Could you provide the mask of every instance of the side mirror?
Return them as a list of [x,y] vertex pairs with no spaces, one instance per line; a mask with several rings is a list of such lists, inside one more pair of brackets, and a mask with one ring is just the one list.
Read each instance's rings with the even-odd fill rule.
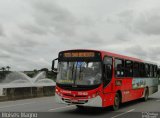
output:
[[57,70],[57,68],[55,68],[55,62],[57,61],[58,64],[58,58],[57,58],[53,60],[52,63],[52,67],[51,68],[53,72],[58,73]]
[[55,61],[53,59],[52,64],[52,65],[51,69],[54,70]]

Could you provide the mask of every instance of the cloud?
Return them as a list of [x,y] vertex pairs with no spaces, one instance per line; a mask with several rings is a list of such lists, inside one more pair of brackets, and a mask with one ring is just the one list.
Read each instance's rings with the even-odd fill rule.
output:
[[26,24],[28,25],[24,24],[26,25],[22,24],[24,25],[20,25],[20,28],[24,30],[24,32],[29,33],[32,35],[36,34],[39,35],[45,35],[49,32],[46,28],[39,26],[41,25],[34,24],[30,23],[32,24]]
[[0,53],[0,58],[4,59],[2,58],[6,59],[4,58],[10,58],[11,57],[9,53],[7,51],[1,50]]
[[145,61],[155,62],[155,63],[159,64],[160,56],[160,46],[150,46],[146,48],[147,47],[142,47],[139,45],[134,45],[136,46],[132,46],[124,49],[124,53],[130,56],[136,57],[140,59],[143,59]]
[[30,3],[32,7],[33,12],[32,15],[34,20],[29,24],[25,24],[20,26],[22,30],[24,30],[28,32],[29,33],[37,35],[50,35],[60,41],[64,42],[69,45],[76,44],[84,42],[88,42],[92,45],[97,45],[98,42],[99,44],[103,42],[104,38],[100,36],[96,29],[95,22],[88,18],[79,18],[72,13],[72,12],[67,9],[62,7],[55,2],[56,1],[49,0],[45,1],[41,0],[36,0],[33,2],[32,0]]
[[160,57],[160,46],[157,46],[149,48],[148,52],[149,54],[150,59],[157,62],[158,63],[159,63]]
[[117,19],[118,19],[117,21],[111,20],[111,22],[118,22],[127,28],[127,29],[136,34],[136,33],[140,34],[149,35],[160,35],[160,25],[157,24],[160,24],[160,15],[158,11],[160,10],[159,6],[154,8],[149,10],[148,9],[143,11],[137,11],[134,9],[129,9],[122,11],[121,12],[117,14]]
[[0,37],[5,36],[4,30],[1,24],[0,26]]
[[159,7],[158,3],[150,0],[146,1],[142,0],[137,0],[129,2],[127,1],[124,2],[120,1],[110,1],[102,0],[101,2],[97,1],[88,0],[84,3],[80,0],[73,1],[71,0],[28,0],[29,1],[22,0],[18,0],[11,5],[4,1],[0,1],[0,8],[1,6],[0,15],[1,17],[0,22],[4,26],[0,25],[0,65],[6,65],[10,64],[13,70],[30,70],[44,68],[50,68],[52,59],[57,57],[59,51],[68,49],[83,48],[99,49],[136,57],[148,60],[152,60],[158,62],[160,57],[159,53],[160,35],[159,37],[160,30],[159,26],[160,22],[160,16],[158,12],[159,11]]
[[157,24],[160,24],[160,15],[158,11],[160,10],[160,9],[155,9],[157,10],[153,10],[149,12],[142,13],[141,16],[138,17],[133,24],[135,32],[138,32],[143,33],[147,35],[160,35],[160,26]]
[[132,54],[132,55],[137,57],[141,59],[144,59],[148,57],[148,53],[147,50],[146,50],[142,47],[139,45],[135,45],[133,46],[132,46],[125,48],[125,53]]
[[41,0],[37,0],[33,1],[30,1],[30,5],[31,5],[33,11],[32,15],[34,20],[32,24],[28,25],[28,24],[23,26],[24,29],[27,30],[32,33],[45,34],[49,33],[53,33],[55,35],[74,35],[75,27],[77,26],[77,22],[76,20],[69,11],[65,9],[60,7],[59,5],[54,2],[56,1],[48,0],[45,1]]

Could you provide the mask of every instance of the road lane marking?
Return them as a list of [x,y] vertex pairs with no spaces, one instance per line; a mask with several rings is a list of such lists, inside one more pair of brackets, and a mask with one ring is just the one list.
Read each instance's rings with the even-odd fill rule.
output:
[[36,102],[32,102],[28,103],[18,104],[13,105],[5,106],[0,107],[0,109],[7,108],[11,107],[20,106],[31,104],[35,103]]
[[134,111],[136,109],[132,109],[128,111],[114,116],[110,118],[115,118],[121,116],[130,112]]
[[69,106],[61,107],[48,110],[49,111],[53,111],[61,109],[63,109],[75,106],[76,105],[71,105]]
[[160,102],[160,100],[157,100],[155,101]]

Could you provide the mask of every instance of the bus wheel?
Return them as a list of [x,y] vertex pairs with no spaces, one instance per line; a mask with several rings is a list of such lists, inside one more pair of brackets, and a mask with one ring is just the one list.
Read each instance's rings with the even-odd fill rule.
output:
[[116,93],[114,100],[113,110],[115,111],[119,109],[120,103],[120,98],[118,93]]
[[146,88],[145,93],[143,100],[143,101],[147,101],[148,99],[149,93],[148,88]]

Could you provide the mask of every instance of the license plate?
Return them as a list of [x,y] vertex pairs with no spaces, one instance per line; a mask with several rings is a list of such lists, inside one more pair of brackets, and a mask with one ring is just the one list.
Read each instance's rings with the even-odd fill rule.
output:
[[78,102],[78,100],[71,100],[71,102]]

